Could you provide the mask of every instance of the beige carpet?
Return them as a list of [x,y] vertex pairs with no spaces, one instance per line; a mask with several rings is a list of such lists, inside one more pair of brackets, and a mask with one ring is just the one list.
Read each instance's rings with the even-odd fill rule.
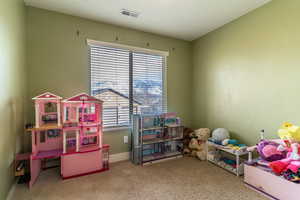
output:
[[173,160],[144,167],[134,165],[129,162],[122,162],[113,164],[110,171],[106,172],[62,181],[59,176],[59,169],[54,169],[43,171],[40,176],[34,187],[30,190],[24,185],[17,185],[15,192],[12,199],[15,200],[107,200],[124,200],[128,199],[133,200],[196,200],[261,200],[267,199],[244,186],[241,178],[238,178],[224,170],[206,162],[202,162],[192,158],[184,158]]

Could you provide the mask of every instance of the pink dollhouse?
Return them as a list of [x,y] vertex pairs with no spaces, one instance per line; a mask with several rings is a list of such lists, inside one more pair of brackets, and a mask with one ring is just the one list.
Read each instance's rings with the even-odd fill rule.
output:
[[36,116],[35,120],[36,126],[27,130],[32,132],[32,152],[30,156],[30,165],[31,179],[29,184],[30,188],[35,182],[42,168],[42,160],[52,158],[60,158],[61,162],[61,176],[63,179],[75,177],[103,171],[108,170],[109,145],[102,145],[102,101],[96,98],[83,93],[65,100],[58,96],[48,92],[34,98]]
[[102,171],[103,167],[102,156],[102,120],[99,113],[102,113],[102,101],[83,93],[70,98],[63,101],[63,153],[61,157],[61,174],[63,178],[66,178]]

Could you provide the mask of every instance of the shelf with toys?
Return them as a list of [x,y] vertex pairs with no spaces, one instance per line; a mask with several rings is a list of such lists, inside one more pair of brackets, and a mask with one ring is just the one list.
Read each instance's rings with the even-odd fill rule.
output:
[[146,156],[143,158],[144,164],[149,163],[149,162],[154,163],[156,161],[163,159],[167,159],[178,156],[178,158],[181,158],[182,157],[182,153],[180,152],[169,152],[171,153],[167,153],[159,154],[161,153],[155,154],[151,154],[153,155]]
[[162,138],[164,139],[159,138],[150,140],[147,140],[143,141],[143,143],[144,145],[148,144],[152,144],[156,143],[165,142],[172,141],[181,140],[184,138],[182,137],[176,137],[174,138],[168,138],[166,139]]
[[50,158],[60,158],[61,176],[63,179],[70,178],[103,171],[110,169],[108,164],[109,156],[109,145],[102,144],[102,101],[96,98],[83,93],[64,100],[60,97],[48,92],[33,98],[35,102],[35,126],[26,130],[31,132],[32,144],[32,152],[30,156],[30,171],[31,179],[28,186],[32,187],[42,169],[43,161]]
[[131,159],[133,163],[143,165],[147,164],[152,163],[166,159],[182,157],[182,151],[183,127],[180,123],[180,119],[176,115],[175,113],[164,113],[166,114],[148,115],[133,115],[132,133],[132,137],[133,141]]
[[141,130],[146,131],[157,130],[161,130],[165,127],[158,126],[156,127],[144,128]]
[[247,155],[248,153],[246,145],[244,148],[240,148],[238,149],[231,146],[229,146],[219,145],[215,143],[208,140],[207,143],[208,146],[215,147],[215,148],[223,151],[234,155],[238,155],[240,156]]
[[248,154],[247,147],[247,146],[243,144],[239,144],[237,140],[232,139],[228,139],[230,138],[229,133],[226,129],[220,128],[213,131],[212,136],[206,143],[207,153],[207,161],[208,161],[234,174],[237,176],[243,175],[244,171],[244,162],[245,160],[241,157]]

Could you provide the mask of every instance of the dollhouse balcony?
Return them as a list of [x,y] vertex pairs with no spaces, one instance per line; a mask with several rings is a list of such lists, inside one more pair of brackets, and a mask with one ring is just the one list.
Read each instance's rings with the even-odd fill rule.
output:
[[41,151],[38,152],[34,155],[33,153],[32,157],[34,160],[39,159],[43,159],[56,158],[61,156],[63,152],[62,149],[57,149],[57,150]]

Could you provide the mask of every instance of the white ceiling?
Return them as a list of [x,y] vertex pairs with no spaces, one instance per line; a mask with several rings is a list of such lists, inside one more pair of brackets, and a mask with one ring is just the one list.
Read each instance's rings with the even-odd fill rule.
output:
[[[26,4],[31,6],[55,11],[76,16],[127,27],[148,32],[169,36],[190,41],[195,39],[259,7],[272,0],[24,0]],[[140,16],[136,18],[126,16],[119,14],[122,8],[139,12]]]

